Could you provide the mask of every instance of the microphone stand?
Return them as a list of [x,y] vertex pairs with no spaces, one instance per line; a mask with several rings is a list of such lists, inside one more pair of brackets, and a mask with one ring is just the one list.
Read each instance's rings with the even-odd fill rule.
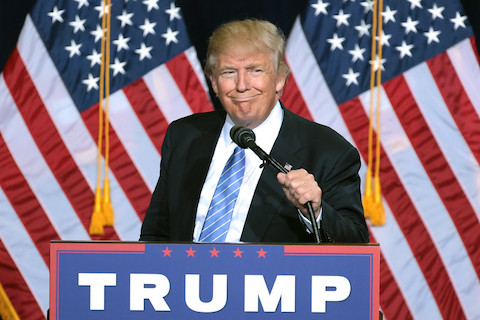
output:
[[[282,166],[279,162],[261,149],[253,140],[246,141],[248,146],[264,163],[260,166],[263,167],[267,164],[272,166],[278,171],[282,173],[288,173],[288,170]],[[319,229],[315,216],[312,205],[309,200],[306,204],[309,214],[309,219],[312,225],[316,242],[319,243],[323,243],[320,236]]]

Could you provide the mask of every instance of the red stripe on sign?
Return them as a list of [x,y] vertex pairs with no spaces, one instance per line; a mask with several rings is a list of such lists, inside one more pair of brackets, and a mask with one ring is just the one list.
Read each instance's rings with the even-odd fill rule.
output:
[[[416,102],[409,89],[408,85],[403,77],[397,77],[384,84],[385,91],[391,102],[392,106],[408,137],[417,155],[451,217],[464,244],[478,276],[480,276],[480,225],[476,214],[467,197],[461,187],[429,128]],[[448,75],[449,79],[453,82],[452,75]],[[449,66],[442,65],[442,69]],[[441,60],[434,63],[443,62]]]
[[[110,150],[109,167],[117,180],[135,211],[142,221],[149,203],[151,197],[151,193],[127,152],[112,126],[110,124],[109,128]],[[81,113],[82,118],[93,139],[97,142],[98,136],[98,103]],[[103,140],[102,144],[104,147],[105,143]],[[104,155],[104,148],[102,152]]]
[[[387,202],[413,253],[438,305],[440,311],[445,319],[465,319],[464,313],[444,265],[437,250],[414,205],[408,195],[382,146],[381,149],[380,177],[382,188],[382,194]],[[369,121],[358,98],[354,98],[340,105],[339,109],[365,163],[368,157],[368,135]]]
[[193,113],[213,111],[213,106],[206,92],[189,61],[184,52],[165,63],[169,71]]
[[159,153],[161,155],[161,148],[168,125],[168,122],[156,102],[150,91],[143,80],[143,78],[141,78],[131,84],[123,88],[123,91],[145,130]]
[[14,160],[0,132],[0,168],[2,168],[2,173],[0,181],[0,186],[4,192],[14,210],[25,227],[32,240],[47,266],[49,266],[49,245],[51,240],[59,240],[60,238],[56,231],[53,227],[49,219]]
[[475,109],[466,93],[460,80],[446,52],[444,52],[427,61],[427,63],[445,102],[458,128],[478,162],[480,164],[480,119]]
[[308,108],[300,91],[294,76],[291,73],[286,83],[280,100],[284,103],[286,108],[295,113],[305,118],[313,121],[313,118]]
[[[400,289],[382,252],[381,251],[380,260],[380,306],[386,319],[398,319],[407,320],[414,319],[408,306]],[[377,242],[372,232],[370,232],[370,242]]]
[[[5,81],[18,108],[32,136],[42,155],[66,196],[82,222],[83,226],[88,230],[93,209],[94,195],[87,182],[65,145],[41,99],[31,78],[21,58],[17,49],[15,49],[10,58],[9,63],[5,66],[4,73]],[[119,238],[113,230],[105,234],[104,238],[113,240]]]
[[32,320],[45,319],[41,309],[26,282],[15,263],[8,252],[0,237],[0,271],[0,282],[14,308],[21,320]]

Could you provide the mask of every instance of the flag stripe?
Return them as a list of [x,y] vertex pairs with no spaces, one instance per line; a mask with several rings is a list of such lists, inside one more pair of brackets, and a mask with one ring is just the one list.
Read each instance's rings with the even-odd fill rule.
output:
[[[2,213],[2,218],[0,222],[0,238],[8,256],[12,261],[11,265],[18,268],[22,277],[32,296],[43,312],[47,311],[49,291],[48,285],[45,285],[45,281],[49,276],[49,270],[43,259],[18,216],[13,209],[2,189],[0,187],[0,209]],[[15,273],[3,272],[1,274],[9,277],[9,280],[15,278]]]
[[291,74],[285,85],[284,89],[284,93],[282,95],[282,101],[285,105],[289,106],[289,110],[305,118],[313,121],[313,118],[298,87],[297,83],[293,74]]
[[43,259],[46,265],[49,265],[49,240],[59,240],[60,238],[56,231],[52,226],[42,207],[35,196],[19,169],[11,155],[6,145],[2,135],[0,133],[0,166],[3,172],[3,179],[0,180],[0,186],[4,191],[7,197],[27,230],[30,237],[35,244]]
[[161,148],[168,124],[161,110],[155,101],[148,88],[142,78],[141,78],[131,84],[123,88],[123,90],[129,102],[157,150],[160,155],[161,153]]
[[169,123],[180,118],[192,114],[192,109],[188,105],[184,97],[179,93],[179,89],[176,82],[165,65],[161,65],[150,72],[143,77],[145,83],[157,104],[161,109],[163,114]]
[[480,163],[480,119],[477,114],[460,81],[446,52],[444,52],[426,62],[427,63],[445,102],[458,128],[462,134],[478,163]]
[[39,202],[43,207],[52,223],[61,237],[68,235],[76,240],[89,239],[88,235],[68,200],[63,193],[55,178],[49,169],[28,130],[12,99],[6,86],[3,77],[0,77],[0,99],[2,106],[0,118],[5,121],[0,121],[0,128],[5,142],[15,162],[30,186]]
[[[51,170],[83,223],[84,227],[88,228],[90,218],[93,208],[93,194],[85,180],[65,146],[40,98],[22,61],[17,49],[14,49],[8,63],[5,67],[4,72],[5,83],[9,89],[16,104],[39,149]],[[108,239],[118,239],[118,236],[113,232],[108,235]]]
[[[384,314],[394,314],[397,319],[405,319],[403,320],[413,319],[411,312],[402,294],[399,294],[400,290],[394,278],[391,270],[383,254],[380,254],[380,292],[382,293],[380,296],[380,306]],[[370,229],[370,243],[378,243]]]
[[202,85],[197,77],[191,75],[196,73],[195,72],[184,52],[167,62],[166,65],[169,71],[176,83],[181,93],[192,110],[192,113],[213,111],[213,107]]
[[470,41],[468,39],[461,42],[455,46],[447,50],[447,53],[452,63],[456,73],[462,84],[463,88],[467,94],[472,105],[476,111],[477,115],[480,115],[480,92],[478,89],[478,84],[480,81],[480,66],[477,62],[477,57],[476,52],[472,46]]
[[[110,140],[110,158],[109,165],[110,169],[115,176],[120,185],[133,207],[139,218],[142,220],[150,200],[151,193],[130,158],[118,137],[113,127],[110,126],[109,134]],[[92,137],[93,138],[98,135],[98,105],[92,107],[81,113],[82,118]],[[104,149],[101,153],[104,154]]]
[[110,96],[109,120],[110,126],[114,131],[137,171],[146,185],[151,194],[157,182],[157,178],[150,173],[157,170],[160,159],[159,154],[141,123],[136,115],[123,91],[119,90]]
[[0,268],[3,270],[0,273],[0,281],[4,289],[20,319],[30,320],[41,319],[45,319],[45,317],[38,305],[29,288],[14,262],[10,256],[2,240],[2,234],[0,234]]
[[401,123],[429,177],[438,192],[452,219],[466,247],[478,276],[480,273],[479,257],[480,251],[477,244],[480,243],[480,226],[476,217],[475,213],[445,158],[444,158],[435,138],[428,129],[428,126],[423,117],[414,98],[411,94],[408,85],[403,77],[398,77],[384,84],[384,88]]
[[[406,192],[383,148],[381,148],[381,159],[380,176],[382,188],[382,193],[394,213],[397,222],[400,226],[407,242],[409,243],[435,299],[442,315],[448,319],[464,319],[465,316],[457,296],[450,281],[447,273],[433,242],[419,217],[418,213]],[[356,142],[358,148],[364,159],[367,159],[368,121],[366,115],[360,105],[358,98],[355,98],[340,105],[340,109],[350,131]]]
[[477,47],[476,48],[476,43],[475,36],[474,38],[473,36],[469,38],[470,43],[473,51],[474,51],[474,55],[477,60],[477,65],[480,65],[480,58]]

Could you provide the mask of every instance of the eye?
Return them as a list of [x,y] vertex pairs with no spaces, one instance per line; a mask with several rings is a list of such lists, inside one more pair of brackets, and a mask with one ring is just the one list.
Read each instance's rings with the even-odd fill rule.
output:
[[227,79],[235,77],[236,73],[234,70],[225,70],[221,72],[221,76],[224,78],[228,78]]

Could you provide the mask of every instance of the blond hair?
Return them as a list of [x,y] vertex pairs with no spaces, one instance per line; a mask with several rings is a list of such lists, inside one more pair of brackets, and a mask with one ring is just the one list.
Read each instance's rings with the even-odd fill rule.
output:
[[285,62],[284,58],[285,46],[285,37],[281,29],[269,22],[264,20],[250,19],[229,22],[222,25],[215,30],[210,38],[207,50],[206,63],[204,71],[207,76],[213,76],[217,63],[219,54],[224,52],[235,45],[250,46],[262,51],[270,51],[274,67],[277,74],[287,77],[290,72],[289,68]]

